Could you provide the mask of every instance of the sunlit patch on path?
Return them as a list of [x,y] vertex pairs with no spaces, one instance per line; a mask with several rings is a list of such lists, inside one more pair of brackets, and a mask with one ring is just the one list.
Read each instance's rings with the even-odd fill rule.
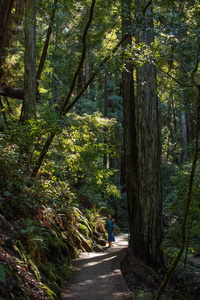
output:
[[132,300],[133,298],[121,273],[120,268],[120,262],[126,254],[126,249],[128,246],[128,235],[124,234],[121,234],[116,237],[115,247],[111,248],[104,247],[105,252],[100,254],[98,253],[82,253],[80,257],[74,261],[74,267],[72,277],[69,283],[69,287],[63,291],[61,299],[80,300],[87,300],[91,299],[100,300],[108,300],[112,299],[117,300]]

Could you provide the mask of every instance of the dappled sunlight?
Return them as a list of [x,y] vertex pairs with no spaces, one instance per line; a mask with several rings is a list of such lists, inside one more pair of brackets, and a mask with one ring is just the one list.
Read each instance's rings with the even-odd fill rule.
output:
[[[84,267],[86,267],[84,268],[94,266],[100,263],[98,262],[100,261],[92,261],[94,262],[89,262],[88,264],[87,261],[85,265],[84,263]],[[102,262],[107,261],[108,261],[117,257],[118,256],[113,256],[102,260]]]
[[84,300],[94,298],[95,300],[110,299],[125,299],[129,300],[133,298],[132,297],[129,292],[126,284],[120,270],[120,263],[123,258],[126,254],[126,249],[128,245],[128,234],[121,234],[116,237],[115,248],[109,248],[105,247],[105,253],[82,253],[80,257],[74,261],[74,270],[73,275],[71,279],[69,290],[65,291],[62,295],[62,299],[79,300],[83,299]]

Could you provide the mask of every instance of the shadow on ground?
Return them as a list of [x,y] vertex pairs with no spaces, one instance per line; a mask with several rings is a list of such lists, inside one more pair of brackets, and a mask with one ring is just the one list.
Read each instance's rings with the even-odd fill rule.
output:
[[128,236],[124,234],[120,234],[116,239],[115,248],[104,248],[105,252],[100,254],[94,253],[83,253],[79,258],[74,261],[73,273],[69,283],[68,287],[63,291],[61,299],[80,300],[92,299],[99,300],[108,300],[112,299],[117,300],[121,299],[126,300],[132,300],[133,298],[123,277],[120,270],[120,263],[126,254],[126,252],[128,245]]

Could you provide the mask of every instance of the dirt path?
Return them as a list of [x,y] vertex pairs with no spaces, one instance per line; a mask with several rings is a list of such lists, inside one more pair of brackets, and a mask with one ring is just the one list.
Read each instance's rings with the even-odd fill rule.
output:
[[80,257],[74,261],[73,273],[67,289],[63,291],[61,299],[80,300],[88,300],[92,299],[97,300],[134,300],[123,277],[120,270],[120,262],[124,257],[126,253],[126,249],[128,245],[128,236],[125,234],[121,234],[116,237],[115,248],[109,248],[105,247],[105,253],[82,253]]

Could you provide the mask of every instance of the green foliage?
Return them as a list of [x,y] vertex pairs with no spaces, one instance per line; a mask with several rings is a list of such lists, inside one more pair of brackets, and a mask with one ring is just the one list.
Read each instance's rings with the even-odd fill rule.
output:
[[[166,242],[170,244],[171,243],[178,246],[180,245],[181,235],[181,224],[185,208],[186,199],[188,190],[190,172],[191,170],[191,163],[189,162],[177,168],[176,167],[176,172],[173,176],[173,188],[169,194],[166,200],[165,207],[166,220],[168,225],[166,228]],[[192,196],[192,200],[187,224],[187,244],[191,252],[199,252],[200,220],[199,195],[200,191],[199,188],[200,184],[199,180],[200,170],[200,166],[199,161],[197,164]]]
[[94,209],[86,209],[86,215],[89,221],[90,226],[93,232],[101,232],[105,231],[105,223],[103,219],[102,218],[101,211],[106,209],[102,207],[103,208],[97,209],[95,205],[93,208]]
[[80,224],[79,227],[80,232],[84,235],[87,236],[89,235],[89,231],[87,227],[88,226],[86,226],[82,224]]
[[134,294],[134,298],[137,300],[152,300],[152,294],[150,292],[142,290],[138,290],[138,288]]
[[5,270],[3,265],[0,265],[0,281],[4,283],[6,283],[6,277]]
[[43,284],[42,283],[42,287],[46,292],[49,300],[55,300],[57,297],[55,293],[45,285]]
[[47,228],[42,227],[39,223],[34,221],[30,219],[26,219],[26,225],[25,223],[26,228],[21,230],[23,234],[25,234],[27,238],[27,240],[28,250],[30,254],[37,262],[41,261],[46,258],[45,257],[45,252],[49,251],[48,247],[49,237],[50,239],[50,234]]
[[[118,138],[116,121],[103,118],[97,113],[91,116],[86,114],[82,116],[78,116],[75,114],[69,114],[67,117],[68,124],[66,129],[54,142],[53,147],[48,156],[48,161],[41,169],[41,175],[49,178],[45,181],[45,185],[43,185],[41,192],[53,190],[53,196],[55,200],[55,187],[57,191],[56,195],[62,202],[61,198],[67,197],[69,201],[74,201],[75,198],[81,201],[87,201],[89,205],[97,204],[102,201],[102,191],[107,195],[119,196],[119,192],[114,185],[110,185],[110,177],[114,175],[114,170],[105,168],[102,163],[104,154],[110,155],[111,157],[119,155],[120,142]],[[58,196],[60,192],[62,195]],[[105,138],[107,142],[105,143]]]

